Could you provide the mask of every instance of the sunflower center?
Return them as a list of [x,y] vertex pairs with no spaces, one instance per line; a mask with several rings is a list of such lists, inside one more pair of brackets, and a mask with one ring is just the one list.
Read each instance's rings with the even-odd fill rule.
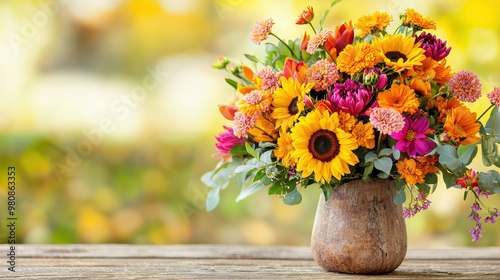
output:
[[402,54],[401,52],[395,51],[391,51],[389,52],[388,52],[384,55],[392,62],[398,62],[399,59],[403,59],[403,62],[406,62],[407,60],[407,59],[406,55]]
[[340,144],[336,135],[334,132],[327,130],[319,130],[314,132],[309,141],[308,149],[315,159],[319,160],[323,162],[329,162],[339,154],[340,148]]
[[405,139],[407,141],[414,141],[417,134],[414,130],[408,130],[406,134]]
[[295,97],[290,103],[288,107],[289,114],[291,115],[295,115],[299,112],[297,104],[298,102],[298,97]]

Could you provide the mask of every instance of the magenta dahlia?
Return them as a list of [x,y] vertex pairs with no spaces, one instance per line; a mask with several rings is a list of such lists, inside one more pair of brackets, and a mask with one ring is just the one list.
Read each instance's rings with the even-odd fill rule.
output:
[[409,156],[414,157],[418,154],[420,155],[424,155],[432,151],[432,149],[437,145],[431,140],[426,138],[426,133],[429,128],[429,122],[426,118],[422,118],[415,120],[410,119],[405,117],[405,125],[401,131],[390,134],[390,136],[399,142],[394,146],[399,151],[408,153]]
[[414,36],[416,37],[415,43],[421,43],[421,48],[425,50],[425,55],[437,61],[441,60],[448,56],[452,47],[446,48],[446,42],[439,39],[434,35],[429,33],[423,32],[418,36]]
[[246,141],[246,139],[242,137],[240,138],[234,135],[233,129],[231,127],[223,126],[225,130],[215,137],[218,142],[218,143],[215,144],[217,149],[221,153],[217,155],[227,155],[230,150],[237,144],[244,144]]
[[347,79],[344,84],[335,84],[334,89],[329,91],[328,95],[328,99],[332,105],[333,109],[337,112],[342,111],[356,116],[361,114],[368,105],[372,98],[373,94],[370,89],[365,88],[360,82]]

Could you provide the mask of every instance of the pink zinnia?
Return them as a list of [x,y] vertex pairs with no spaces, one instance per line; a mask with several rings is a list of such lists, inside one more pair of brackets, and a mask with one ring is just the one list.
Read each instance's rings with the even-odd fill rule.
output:
[[418,155],[424,155],[432,151],[436,145],[432,140],[426,138],[426,133],[429,128],[429,122],[426,118],[422,118],[414,120],[405,117],[405,126],[398,132],[390,134],[390,136],[398,141],[395,147],[399,151],[408,153],[409,156],[414,157]]
[[462,70],[455,74],[451,79],[449,83],[451,90],[459,100],[465,102],[475,102],[481,95],[482,85],[481,85],[478,77],[473,72]]
[[327,42],[329,36],[333,34],[333,32],[325,29],[320,32],[310,39],[307,45],[307,47],[306,51],[310,54],[314,54],[315,50],[319,47],[323,45]]
[[229,151],[237,144],[243,144],[247,141],[246,140],[245,138],[240,138],[235,136],[232,128],[231,127],[223,126],[225,130],[215,137],[218,142],[218,143],[215,144],[219,152],[220,153],[215,155],[215,156],[220,157],[225,157],[227,156]]
[[496,106],[500,106],[500,87],[494,87],[494,90],[491,92],[487,94],[488,99],[489,97],[490,102],[496,105]]
[[307,71],[307,75],[304,83],[315,83],[314,90],[319,91],[325,90],[339,79],[339,74],[334,63],[332,63],[325,59],[318,61],[310,67]]
[[257,21],[257,22],[251,33],[251,39],[255,44],[260,45],[261,42],[267,39],[272,30],[274,23],[272,18],[266,18],[268,19]]
[[260,86],[262,90],[267,91],[271,93],[273,93],[280,84],[279,76],[276,71],[275,72],[271,66],[267,66],[267,67],[259,71],[255,74],[255,76],[263,80],[262,81]]
[[237,137],[243,138],[247,138],[248,137],[247,132],[255,126],[256,120],[255,116],[250,116],[243,114],[239,111],[235,113],[233,125],[232,126],[234,135]]
[[372,125],[374,127],[382,133],[385,134],[391,134],[399,131],[405,127],[405,121],[403,116],[393,108],[389,108],[375,107],[372,111],[370,115],[370,122]]

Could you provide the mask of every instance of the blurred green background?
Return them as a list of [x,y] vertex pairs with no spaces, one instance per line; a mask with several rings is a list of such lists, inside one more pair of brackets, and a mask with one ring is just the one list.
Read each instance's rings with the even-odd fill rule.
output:
[[[7,211],[7,166],[17,166],[17,191],[18,243],[122,243],[155,244],[191,243],[229,243],[263,245],[308,245],[320,190],[312,188],[303,191],[304,202],[297,206],[286,206],[276,197],[269,197],[264,190],[235,204],[239,188],[233,183],[221,195],[221,203],[212,213],[206,213],[204,200],[209,189],[200,182],[201,175],[216,166],[214,137],[226,122],[219,114],[216,104],[225,104],[234,91],[224,81],[226,73],[210,68],[220,53],[234,60],[250,64],[244,57],[244,52],[263,57],[265,47],[252,44],[248,36],[256,21],[271,16],[276,22],[273,32],[284,38],[300,37],[306,28],[294,24],[298,14],[308,5],[313,5],[316,12],[315,24],[331,1],[155,0],[32,0],[0,1],[0,91],[2,98],[0,105],[0,217],[3,225]],[[407,7],[411,7],[436,21],[438,28],[435,33],[453,48],[448,60],[454,71],[466,69],[478,74],[483,84],[483,98],[471,107],[478,112],[487,105],[486,94],[500,84],[500,8],[495,0],[400,1],[344,0],[330,14],[325,25],[330,30],[342,22],[379,10],[389,11],[396,18]],[[409,247],[437,247],[466,245],[483,246],[500,245],[500,223],[484,225],[483,240],[473,245],[468,230],[474,225],[467,218],[473,200],[463,201],[463,192],[456,189],[446,190],[441,186],[430,198],[432,204],[429,210],[407,221]],[[486,203],[500,208],[500,197],[491,197]],[[2,225],[0,232],[2,243],[6,240],[6,228]],[[479,160],[472,165],[479,170],[486,170]]]

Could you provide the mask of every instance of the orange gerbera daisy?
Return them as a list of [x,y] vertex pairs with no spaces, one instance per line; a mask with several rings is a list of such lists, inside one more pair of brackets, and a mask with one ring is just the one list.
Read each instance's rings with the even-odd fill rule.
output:
[[413,66],[413,69],[409,69],[408,72],[403,75],[403,77],[407,78],[412,77],[417,77],[422,79],[425,80],[429,77],[430,79],[434,79],[436,75],[436,73],[434,69],[438,66],[439,66],[438,62],[433,59],[429,57],[426,57],[421,63],[423,64],[421,65],[417,65]]
[[373,127],[369,122],[365,124],[361,123],[363,122],[358,122],[354,128],[353,127],[352,134],[355,139],[356,139],[358,146],[362,146],[371,149],[375,147],[375,137]]
[[401,174],[401,177],[404,178],[407,183],[411,185],[415,185],[418,183],[423,183],[425,182],[424,177],[422,170],[417,168],[417,165],[414,159],[404,159],[404,161],[399,160],[396,166],[398,169],[398,173]]
[[274,150],[274,154],[277,158],[281,160],[284,166],[289,167],[295,166],[296,160],[292,155],[295,149],[293,146],[293,139],[291,135],[292,134],[288,132],[286,133],[281,133],[280,136],[277,141],[278,145],[278,147]]
[[422,96],[427,96],[429,99],[432,95],[431,86],[431,83],[424,80],[420,78],[413,78],[410,83],[410,86],[414,91]]
[[449,82],[450,80],[454,75],[455,74],[451,72],[451,67],[446,65],[446,59],[444,59],[432,70],[434,70],[436,74],[435,75],[434,82],[435,80],[439,87],[440,86],[444,85],[444,84]]
[[272,99],[271,94],[265,91],[253,90],[253,91],[243,96],[243,98],[239,101],[238,106],[238,111],[239,111],[247,115],[256,115],[260,114],[269,110]]
[[254,127],[248,130],[248,134],[250,134],[255,142],[263,142],[261,141],[275,142],[277,137],[277,132],[275,128],[275,124],[271,120],[269,112],[258,115],[256,118],[256,123]]
[[474,143],[480,140],[481,138],[477,136],[480,128],[480,124],[476,122],[476,113],[472,113],[469,109],[464,106],[459,106],[452,109],[450,114],[446,118],[443,128],[445,132],[447,132],[449,138],[457,142],[462,145],[466,145]]
[[404,25],[409,26],[413,26],[417,31],[425,29],[431,29],[435,30],[436,28],[436,23],[433,21],[428,17],[424,17],[413,9],[409,8],[407,8],[404,15],[402,17],[402,21]]
[[342,112],[344,111],[340,111],[338,112],[339,116],[339,128],[345,131],[346,132],[351,132],[353,127],[355,126],[357,120],[355,116],[348,113]]
[[422,170],[424,176],[428,173],[438,173],[439,171],[435,166],[439,159],[439,155],[430,155],[432,156],[421,157],[417,159],[416,158],[417,168]]
[[450,98],[452,99],[447,99],[441,96],[438,96],[436,104],[436,106],[440,114],[438,117],[438,121],[442,123],[446,122],[446,116],[450,114],[452,109],[460,106],[464,106],[459,100],[454,97]]
[[401,85],[393,84],[390,89],[383,92],[379,93],[378,98],[378,103],[379,107],[393,108],[400,113],[407,112],[411,114],[415,112],[418,109],[419,103],[418,99],[416,98],[414,90],[406,85],[402,84]]
[[363,37],[369,34],[375,35],[384,29],[393,19],[390,13],[377,11],[369,15],[365,15],[359,18],[354,27],[360,31],[357,37]]
[[344,49],[339,55],[337,59],[337,66],[340,71],[353,75],[367,68],[372,68],[377,64],[378,52],[373,46],[366,42],[364,43],[359,43],[355,46],[351,45],[346,46]]

